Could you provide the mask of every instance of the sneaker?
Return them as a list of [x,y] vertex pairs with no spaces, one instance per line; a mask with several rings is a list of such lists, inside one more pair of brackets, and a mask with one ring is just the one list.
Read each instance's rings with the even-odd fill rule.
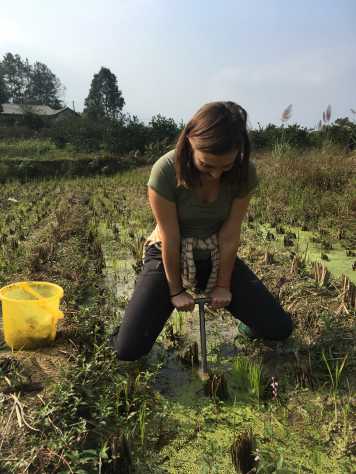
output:
[[237,336],[236,334],[235,340],[239,337],[250,340],[256,339],[253,332],[250,327],[246,325],[246,324],[239,320],[236,320]]

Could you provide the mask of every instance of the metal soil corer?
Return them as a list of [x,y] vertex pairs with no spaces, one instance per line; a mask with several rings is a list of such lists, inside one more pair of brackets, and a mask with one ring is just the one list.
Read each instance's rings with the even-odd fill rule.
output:
[[200,335],[200,355],[201,359],[200,364],[200,375],[202,379],[207,380],[209,376],[208,374],[207,353],[206,335],[205,318],[205,304],[209,302],[211,298],[203,297],[198,297],[194,299],[195,304],[198,304],[199,308]]
[[199,297],[194,299],[195,303],[199,305],[200,335],[200,356],[201,360],[200,365],[199,375],[204,384],[204,392],[214,400],[226,400],[229,398],[229,394],[226,380],[223,372],[218,372],[208,371],[206,339],[205,316],[205,304],[210,302],[210,298],[204,297]]

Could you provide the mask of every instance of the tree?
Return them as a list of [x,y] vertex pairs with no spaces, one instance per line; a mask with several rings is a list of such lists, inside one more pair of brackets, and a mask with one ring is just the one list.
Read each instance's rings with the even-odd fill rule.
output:
[[18,54],[14,55],[11,53],[7,53],[2,60],[1,67],[9,98],[14,103],[24,103],[26,100],[26,95],[30,79],[31,71],[31,67],[27,59],[24,62]]
[[47,105],[54,108],[58,108],[61,107],[61,103],[58,97],[61,89],[61,83],[52,71],[44,64],[40,62],[35,62],[34,66],[32,67],[30,79],[26,96],[27,96],[26,102],[28,103],[40,105]]
[[1,111],[1,104],[7,102],[9,98],[9,96],[6,84],[3,77],[1,69],[0,70],[0,113]]
[[106,150],[113,153],[126,153],[137,150],[143,152],[148,142],[148,136],[147,129],[144,123],[140,121],[136,115],[131,116],[130,114],[121,114],[120,119],[111,123],[110,125],[105,127],[105,130],[103,143]]
[[45,64],[37,62],[32,67],[27,58],[23,61],[18,54],[7,53],[4,57],[0,65],[7,92],[7,100],[20,104],[47,105],[56,108],[60,107],[59,92],[60,94],[61,84],[59,80]]
[[179,132],[179,128],[175,122],[174,119],[165,117],[160,114],[152,117],[151,121],[149,122],[149,126],[151,129],[151,141],[154,142],[160,141],[166,139],[169,143],[176,139]]
[[170,142],[176,139],[179,132],[179,129],[173,118],[167,118],[160,114],[157,115],[153,116],[151,120],[148,125],[151,127],[151,141],[153,142],[160,141],[166,139]]
[[85,101],[85,107],[84,112],[87,113],[90,118],[97,119],[107,118],[110,119],[117,119],[125,103],[125,101],[120,90],[118,89],[117,78],[108,68],[102,67],[98,73],[94,75],[88,96]]

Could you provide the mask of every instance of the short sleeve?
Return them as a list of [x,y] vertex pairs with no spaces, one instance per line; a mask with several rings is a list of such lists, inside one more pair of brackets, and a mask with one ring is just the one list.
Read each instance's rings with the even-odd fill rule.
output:
[[149,179],[146,186],[150,187],[163,197],[170,201],[175,202],[176,200],[176,180],[175,169],[173,160],[174,150],[164,155],[157,160],[152,167]]
[[259,179],[257,175],[256,166],[255,162],[253,160],[249,160],[248,171],[248,177],[247,181],[244,185],[240,186],[236,189],[234,193],[234,197],[241,198],[243,198],[254,193],[259,183]]

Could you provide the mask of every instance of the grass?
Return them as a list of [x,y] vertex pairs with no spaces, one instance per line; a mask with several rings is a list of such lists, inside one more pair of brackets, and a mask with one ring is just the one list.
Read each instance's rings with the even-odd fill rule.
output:
[[[15,352],[11,356],[17,364],[3,362],[0,389],[13,386],[14,392],[0,394],[0,463],[2,472],[82,472],[189,473],[234,472],[229,449],[237,435],[251,428],[256,440],[259,473],[352,473],[353,460],[352,418],[355,377],[353,339],[354,311],[341,316],[336,314],[342,284],[331,275],[330,285],[319,288],[306,262],[291,273],[291,249],[282,247],[275,249],[273,263],[264,262],[266,241],[257,224],[279,220],[281,226],[306,223],[320,231],[327,227],[333,241],[340,225],[345,226],[345,242],[351,243],[349,220],[352,215],[352,175],[348,158],[341,155],[337,158],[321,154],[276,159],[269,156],[257,157],[262,183],[253,200],[250,213],[254,220],[244,225],[240,254],[292,315],[296,330],[289,342],[274,349],[257,342],[240,344],[237,356],[226,355],[221,349],[231,341],[229,317],[225,313],[207,316],[208,332],[210,362],[226,372],[231,398],[225,401],[213,400],[203,396],[201,383],[190,368],[184,368],[175,359],[175,348],[163,350],[164,336],[160,336],[157,346],[165,355],[157,365],[150,359],[132,364],[119,364],[106,342],[108,334],[119,321],[127,300],[107,278],[124,288],[134,276],[123,264],[105,268],[109,261],[122,262],[133,253],[138,260],[140,241],[134,237],[148,234],[154,224],[146,200],[147,168],[110,177],[46,180],[24,183],[10,182],[3,184],[0,219],[0,286],[22,279],[42,279],[58,282],[66,290],[63,309],[66,316],[54,346],[45,350]],[[173,330],[177,335],[189,337],[190,315],[178,314],[172,320]],[[29,382],[42,384],[43,390],[25,393],[24,388]],[[278,383],[278,394],[274,397],[271,385],[273,376]],[[10,356],[4,349],[0,354],[0,363]]]
[[255,400],[259,403],[264,389],[262,377],[262,365],[260,361],[256,362],[252,361],[245,357],[237,357],[233,364],[232,373],[233,382],[236,384],[237,396],[249,397],[253,400]]
[[322,350],[322,358],[328,371],[329,377],[330,375],[331,388],[330,392],[332,396],[334,401],[335,417],[335,421],[336,423],[338,418],[337,403],[337,397],[340,386],[341,379],[343,372],[348,356],[348,354],[345,355],[342,360],[334,359],[329,350],[329,360],[326,356],[324,350]]
[[352,172],[353,156],[347,156],[341,153],[338,149],[334,148],[326,153],[311,151],[300,155],[296,151],[279,159],[267,154],[257,158],[261,182],[256,194],[250,213],[263,222],[281,222],[292,225],[307,225],[310,229],[323,225],[336,228],[352,218],[351,204],[355,197],[355,176]]
[[55,145],[50,140],[38,139],[26,139],[22,140],[0,140],[0,155],[2,158],[27,157],[36,158],[40,158],[54,152],[56,149]]
[[[5,422],[5,429],[1,431],[1,444],[6,454],[0,461],[6,472],[22,472],[30,467],[33,472],[57,472],[66,468],[70,472],[96,472],[99,465],[103,469],[120,464],[117,441],[123,434],[133,437],[139,432],[141,443],[144,443],[146,415],[149,411],[149,403],[144,402],[151,397],[146,388],[147,380],[144,375],[135,377],[134,383],[130,383],[127,375],[118,373],[117,362],[112,351],[108,346],[104,330],[104,320],[109,325],[114,309],[107,291],[99,291],[103,283],[101,255],[97,242],[87,238],[91,213],[82,204],[83,193],[64,192],[50,202],[44,222],[41,210],[48,204],[44,186],[41,194],[32,186],[31,191],[35,206],[26,210],[27,222],[33,222],[24,232],[25,243],[12,250],[11,258],[2,261],[1,286],[5,284],[10,274],[13,280],[32,279],[56,281],[65,288],[67,325],[60,328],[58,342],[52,352],[64,352],[70,359],[69,367],[62,362],[53,376],[44,377],[34,372],[36,364],[44,367],[46,350],[37,352],[31,357],[31,351],[20,351],[29,359],[34,359],[35,365],[27,363],[28,378],[40,377],[47,391],[39,397],[29,395],[22,404],[25,415],[18,414],[18,427],[15,412],[10,408],[13,403],[12,392],[4,397],[0,415]],[[4,381],[8,380],[13,390],[26,393],[25,385],[10,367],[10,373],[1,374]],[[15,449],[17,454],[13,454],[13,437],[23,430],[25,420],[33,428]],[[7,241],[7,236],[21,229],[21,221],[15,218],[4,227],[3,241]],[[22,205],[20,198],[8,212],[18,215]],[[62,212],[71,200],[71,211],[63,218]],[[29,192],[26,186],[17,192],[18,197]],[[8,191],[11,195],[18,187],[9,184]],[[47,241],[52,242],[51,250],[46,245]],[[65,370],[59,371],[60,366],[64,366]]]

